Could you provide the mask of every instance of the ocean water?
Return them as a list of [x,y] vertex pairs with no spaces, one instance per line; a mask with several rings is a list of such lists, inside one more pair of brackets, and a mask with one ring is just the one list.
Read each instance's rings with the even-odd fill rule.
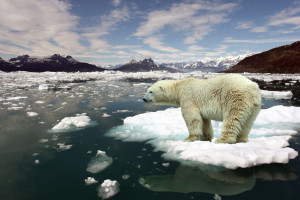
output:
[[[158,75],[154,73],[149,75],[103,74],[96,73],[84,74],[44,73],[0,73],[1,82],[0,101],[0,199],[101,199],[99,192],[101,184],[108,179],[117,181],[119,186],[118,192],[108,199],[204,199],[300,199],[299,185],[300,158],[291,159],[288,164],[268,164],[246,168],[215,170],[210,166],[203,165],[195,166],[185,165],[175,160],[169,160],[162,157],[163,151],[156,151],[152,145],[146,142],[125,142],[106,135],[112,129],[122,125],[125,118],[148,112],[154,112],[167,109],[167,106],[157,106],[144,103],[141,99],[147,88],[158,78],[169,76],[165,74]],[[83,113],[90,118],[90,125],[79,128],[72,126],[67,130],[55,131],[51,129],[66,117],[72,117]],[[98,150],[104,151],[106,156],[112,159],[112,163],[97,173],[92,173],[87,170],[88,165],[96,156]],[[300,107],[299,101],[272,99],[263,99],[263,110],[277,105]],[[295,133],[289,141],[290,147],[299,152],[300,131],[297,125]],[[92,176],[98,183],[87,185],[84,180]],[[179,78],[186,75],[177,75],[171,78]]]

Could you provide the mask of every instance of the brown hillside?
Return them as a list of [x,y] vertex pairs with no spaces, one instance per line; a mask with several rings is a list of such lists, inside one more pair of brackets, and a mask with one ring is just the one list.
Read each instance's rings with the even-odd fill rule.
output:
[[245,72],[256,73],[300,73],[300,41],[287,45],[271,49],[271,50],[267,51],[247,57],[231,68],[222,72],[229,73],[241,73]]

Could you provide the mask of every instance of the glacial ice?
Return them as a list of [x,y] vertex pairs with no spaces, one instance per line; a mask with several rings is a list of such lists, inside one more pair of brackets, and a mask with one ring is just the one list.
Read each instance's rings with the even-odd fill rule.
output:
[[275,106],[268,109],[262,109],[258,116],[250,133],[248,143],[226,144],[218,144],[214,142],[220,135],[222,122],[212,121],[214,132],[214,137],[213,142],[203,141],[187,142],[183,142],[183,139],[188,136],[188,131],[181,115],[180,108],[171,108],[161,111],[144,113],[131,117],[124,118],[124,125],[116,127],[111,130],[105,135],[126,141],[146,142],[154,146],[155,151],[163,151],[163,157],[168,160],[176,160],[186,164],[198,165],[205,164],[220,166],[230,169],[243,168],[247,168],[258,165],[274,163],[288,163],[290,159],[294,159],[299,154],[293,149],[288,147],[290,138],[295,135],[300,127],[300,107],[293,107]]

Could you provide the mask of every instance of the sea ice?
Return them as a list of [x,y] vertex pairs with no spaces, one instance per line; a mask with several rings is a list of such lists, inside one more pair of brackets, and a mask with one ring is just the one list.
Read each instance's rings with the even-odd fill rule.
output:
[[107,118],[105,117],[110,117],[112,116],[106,113],[102,113],[104,114],[101,116]]
[[67,145],[63,143],[59,143],[57,144],[58,146],[58,150],[61,151],[68,150],[72,148],[72,145]]
[[5,100],[9,101],[19,101],[17,100],[28,98],[27,96],[19,96],[15,97],[10,97]]
[[94,184],[98,183],[97,179],[96,181],[95,178],[91,177],[87,177],[87,179],[85,179],[85,184],[88,185]]
[[261,94],[263,98],[270,99],[291,99],[293,97],[293,93],[290,91],[273,91],[261,90]]
[[23,107],[15,106],[13,106],[6,109],[11,110],[15,110],[15,111],[23,109]]
[[124,118],[124,125],[116,127],[111,130],[105,135],[126,141],[135,141],[142,142],[146,141],[155,147],[155,151],[163,151],[163,157],[168,160],[177,160],[185,164],[199,165],[206,164],[225,167],[229,169],[234,169],[239,167],[246,168],[258,165],[273,163],[288,163],[290,159],[294,159],[298,154],[294,149],[288,147],[289,145],[288,141],[292,135],[296,134],[300,127],[300,107],[293,107],[275,106],[268,109],[261,110],[250,133],[248,143],[226,144],[218,144],[214,142],[221,132],[222,122],[213,121],[214,137],[213,142],[204,141],[186,142],[182,140],[188,136],[188,131],[181,115],[180,108],[172,108],[162,111],[144,113],[131,117]]
[[78,114],[74,117],[66,117],[63,119],[56,125],[52,128],[52,131],[59,132],[70,131],[75,130],[71,128],[81,128],[86,127],[90,125],[91,125],[91,120],[87,115],[86,117],[86,113],[81,113],[83,114]]
[[44,101],[37,101],[34,103],[39,104],[44,104],[46,102]]
[[37,89],[42,90],[48,90],[49,88],[47,84],[43,84],[39,85],[39,88]]
[[88,164],[86,171],[90,172],[91,173],[98,173],[102,171],[108,167],[112,164],[113,160],[112,158],[106,155],[106,152],[98,150],[96,156],[92,158],[90,162]]
[[26,112],[27,116],[32,117],[37,116],[39,114],[35,112],[27,112],[27,114]]
[[106,180],[99,186],[98,191],[98,196],[102,198],[102,199],[106,199],[111,197],[115,195],[119,192],[119,183],[115,180],[113,181],[109,179]]

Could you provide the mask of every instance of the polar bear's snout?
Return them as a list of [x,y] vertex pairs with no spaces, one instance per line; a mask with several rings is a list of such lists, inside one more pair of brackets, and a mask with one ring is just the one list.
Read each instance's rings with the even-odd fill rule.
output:
[[143,101],[147,103],[150,103],[152,100],[148,98],[147,94],[143,97]]
[[150,94],[148,92],[144,95],[143,100],[144,102],[149,103],[153,100],[150,98]]

